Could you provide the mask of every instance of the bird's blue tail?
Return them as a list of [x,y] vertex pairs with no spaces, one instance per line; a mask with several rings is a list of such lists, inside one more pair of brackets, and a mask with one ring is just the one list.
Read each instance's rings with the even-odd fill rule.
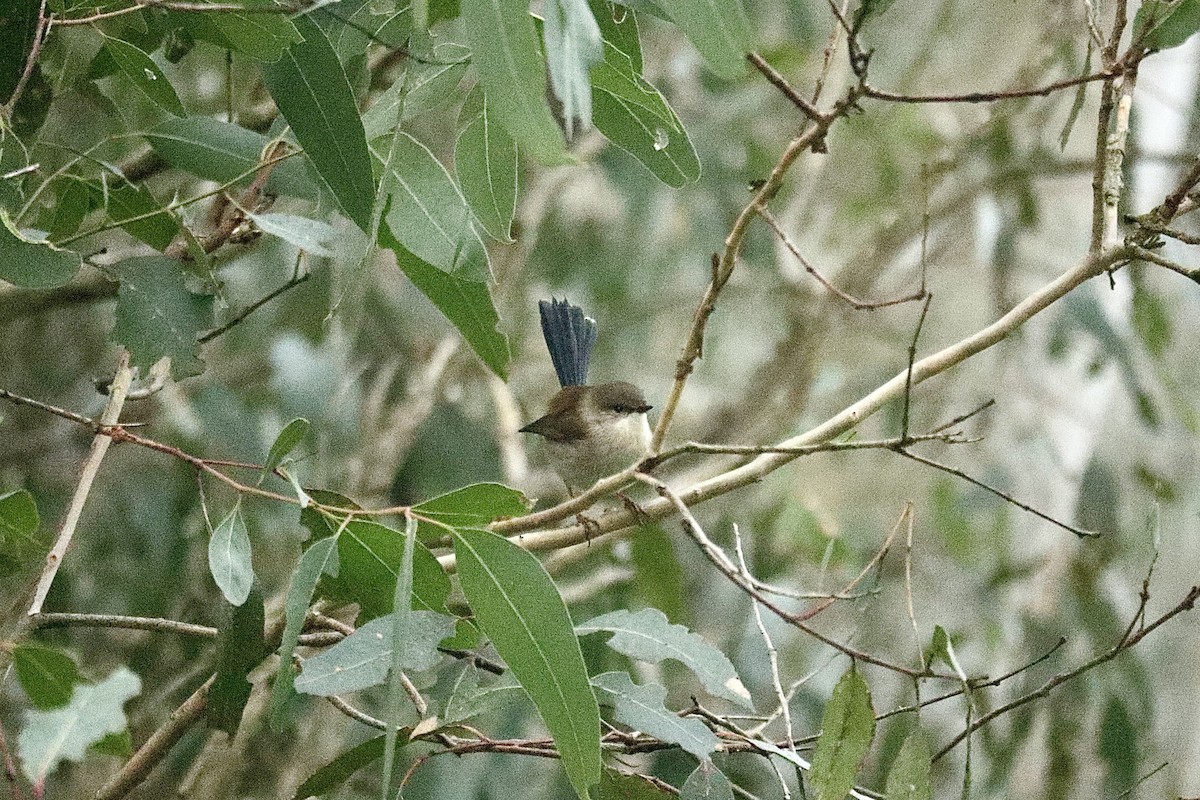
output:
[[567,300],[554,299],[550,301],[539,301],[539,310],[544,338],[561,386],[585,385],[592,350],[597,334],[596,324],[594,320],[585,316],[581,308],[570,304]]

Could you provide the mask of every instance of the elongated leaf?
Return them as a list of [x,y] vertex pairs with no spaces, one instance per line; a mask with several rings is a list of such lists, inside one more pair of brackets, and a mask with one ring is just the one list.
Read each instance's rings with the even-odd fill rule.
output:
[[703,760],[689,776],[680,791],[680,800],[733,800],[732,787],[727,777],[709,760]]
[[739,0],[673,0],[669,3],[663,3],[662,7],[704,57],[714,72],[727,79],[734,79],[743,74],[746,68],[745,55],[751,48],[751,39],[749,26]]
[[380,229],[380,244],[392,250],[395,255],[397,265],[409,279],[446,317],[457,328],[474,351],[489,368],[501,378],[506,378],[510,355],[507,337],[497,330],[499,320],[486,283],[466,279],[445,272],[431,265],[414,255],[399,243],[385,226]]
[[1200,29],[1200,0],[1178,0],[1172,3],[1165,0],[1150,0],[1142,4],[1135,16],[1133,28],[1135,40],[1140,37],[1142,45],[1156,50],[1169,49],[1181,45]]
[[173,87],[156,63],[143,51],[134,45],[117,38],[104,36],[104,47],[122,73],[130,82],[136,90],[156,105],[171,114],[180,117],[186,116],[186,112]]
[[585,0],[548,0],[543,7],[544,18],[543,37],[551,84],[562,105],[562,116],[566,123],[568,138],[573,138],[575,119],[578,118],[584,131],[591,128],[591,91],[588,75],[591,65],[604,58],[600,30]]
[[297,672],[292,657],[307,614],[308,608],[321,575],[326,573],[336,576],[338,569],[336,540],[332,535],[314,543],[305,551],[292,575],[285,604],[285,625],[279,649],[280,664],[272,690],[270,723],[273,730],[280,731],[286,727],[287,706],[294,692],[294,682]]
[[[393,661],[392,631],[394,622],[392,614],[371,621],[337,644],[304,662],[302,673],[295,679],[295,690],[308,694],[326,696],[355,691],[381,684],[386,679]],[[410,635],[400,653],[401,668],[406,670],[425,671],[436,665],[441,656],[437,649],[438,643],[454,634],[455,618],[429,611],[407,611],[410,616],[407,627]]]
[[187,288],[179,261],[161,256],[126,259],[113,266],[120,280],[113,339],[130,350],[132,364],[146,370],[165,355],[171,358],[172,373],[177,377],[199,374],[203,369],[197,335],[212,326],[212,296],[192,294]]
[[492,112],[487,108],[482,91],[478,87],[469,94],[459,118],[459,132],[455,148],[455,170],[462,192],[476,219],[487,234],[494,239],[505,242],[513,241],[510,233],[519,187],[519,176],[516,144],[506,130],[494,120]]
[[364,130],[351,89],[341,65],[323,32],[306,17],[298,17],[293,21],[305,40],[288,48],[276,62],[263,65],[262,70],[265,83],[280,111],[291,127],[307,155],[349,218],[365,231],[370,230],[375,194],[375,187]]
[[48,711],[33,710],[26,713],[25,722],[18,739],[17,752],[25,776],[33,783],[40,783],[64,760],[80,761],[89,747],[108,735],[126,730],[126,720],[122,705],[140,691],[140,678],[125,667],[120,667],[97,685],[76,685],[68,705]]
[[333,256],[337,232],[333,227],[321,221],[293,215],[274,213],[257,214],[252,212],[247,212],[247,216],[265,233],[278,237],[313,255],[327,258]]
[[896,757],[888,774],[886,785],[886,800],[932,800],[931,775],[931,754],[924,735],[920,729],[915,729],[909,734]]
[[28,232],[22,233],[16,229],[6,211],[0,208],[0,279],[25,288],[49,288],[61,285],[69,281],[83,264],[80,254],[58,248]]
[[640,75],[643,71],[643,61],[637,16],[632,8],[611,5],[605,0],[589,0],[592,10],[601,32],[602,40],[618,49],[629,58],[634,72]]
[[269,473],[277,467],[282,461],[306,436],[310,428],[308,420],[301,418],[296,418],[288,423],[277,436],[269,451],[267,459],[263,467],[264,473]]
[[665,184],[678,187],[700,178],[701,166],[691,142],[676,115],[658,91],[633,70],[630,58],[606,42],[605,48],[606,60],[593,70],[594,102],[594,121],[597,127],[611,142],[632,155]]
[[228,602],[234,606],[241,606],[249,597],[254,578],[251,557],[251,546],[247,530],[240,511],[240,504],[236,504],[211,534],[208,551],[210,572]]
[[486,281],[491,275],[486,249],[471,223],[471,213],[464,198],[448,172],[424,145],[405,132],[397,130],[395,143],[381,140],[375,143],[372,150],[380,166],[384,166],[389,152],[393,156],[387,172],[382,178],[383,188],[389,199],[385,218],[392,235],[410,252],[434,267],[469,281]]
[[594,618],[577,626],[576,631],[580,636],[605,630],[616,634],[607,642],[610,647],[630,657],[656,664],[666,658],[675,659],[692,671],[710,693],[730,700],[748,708],[752,708],[750,695],[738,677],[732,664],[723,653],[698,635],[679,625],[671,624],[664,614],[657,609],[647,608],[634,613],[620,610]]
[[267,647],[264,635],[264,604],[262,592],[253,585],[245,603],[235,607],[226,606],[218,640],[218,660],[216,678],[209,693],[206,717],[208,726],[225,732],[231,736],[236,734],[252,686],[247,677],[266,655]]
[[[346,525],[338,537],[338,570],[336,576],[327,575],[322,584],[323,593],[337,599],[356,602],[361,606],[361,619],[371,619],[391,612],[396,580],[403,554],[403,536],[399,531],[373,522],[356,520]],[[450,589],[449,580],[437,560],[425,546],[418,544],[414,554],[414,606],[418,609],[446,612],[446,602]]]
[[968,679],[966,674],[958,660],[950,637],[941,626],[937,624],[933,633],[930,650],[931,657],[942,661],[952,669],[964,684]]
[[[169,118],[144,135],[153,150],[173,166],[203,178],[220,183],[227,183],[243,175],[245,183],[253,179],[252,170],[259,164],[271,138],[230,123],[203,117],[189,117],[185,119]],[[268,191],[311,199],[317,196],[317,188],[308,175],[302,154],[275,163],[266,185]]]
[[812,763],[810,778],[817,800],[843,800],[852,788],[857,771],[870,746],[875,730],[874,712],[868,687],[857,671],[852,667],[839,681],[823,713],[821,731]]
[[485,531],[465,529],[455,533],[455,549],[462,587],[479,624],[534,702],[558,748],[570,782],[581,800],[587,800],[589,788],[600,780],[600,713],[590,688],[579,643],[573,631],[569,613],[547,572],[533,555],[508,540]]
[[[315,772],[298,787],[293,800],[306,800],[311,797],[327,795],[346,781],[357,771],[379,759],[383,755],[385,744],[385,735],[379,735],[360,744],[341,754]],[[399,733],[396,750],[406,746],[412,733],[411,728],[402,728]]]
[[21,686],[36,709],[45,710],[67,704],[75,686],[82,681],[73,658],[58,650],[38,645],[20,645],[12,649],[12,662]]
[[548,165],[567,163],[571,160],[566,152],[563,137],[546,104],[546,70],[539,51],[534,24],[528,13],[528,4],[522,0],[461,0],[461,10],[473,56],[473,61],[489,105],[513,137],[535,160]]
[[613,705],[617,720],[634,729],[675,744],[702,761],[708,759],[719,744],[717,736],[697,718],[679,716],[664,707],[667,689],[659,684],[635,685],[626,672],[607,672],[592,678],[590,683],[600,691],[602,704]]
[[499,483],[480,483],[457,489],[413,506],[413,512],[419,516],[431,518],[456,527],[481,527],[495,520],[524,514],[532,508],[532,504],[523,493]]

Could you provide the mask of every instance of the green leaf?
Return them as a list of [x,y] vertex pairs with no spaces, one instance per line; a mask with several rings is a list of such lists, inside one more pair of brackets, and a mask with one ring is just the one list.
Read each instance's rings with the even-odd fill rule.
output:
[[[354,773],[377,760],[382,756],[385,746],[385,735],[379,735],[348,750],[317,770],[298,787],[293,800],[306,800],[311,797],[329,794],[348,780]],[[411,734],[411,729],[406,727],[400,730],[396,747],[397,752],[407,745]]]
[[869,690],[865,682],[855,669],[851,668],[838,682],[822,716],[821,731],[813,758],[810,780],[816,800],[843,800],[852,788],[858,768],[866,754],[874,735],[875,721]]
[[263,596],[260,590],[252,586],[247,600],[238,607],[225,606],[217,644],[218,658],[216,677],[209,694],[206,716],[208,727],[227,732],[232,738],[236,733],[252,688],[248,676],[267,654],[268,650],[264,635],[265,614]]
[[569,138],[573,137],[575,118],[579,119],[582,130],[590,130],[592,115],[591,89],[588,76],[591,65],[603,59],[603,50],[600,30],[585,0],[548,0],[543,6],[544,19],[543,30],[546,57],[552,87],[562,106],[562,114]]
[[518,157],[515,142],[505,129],[495,121],[492,111],[487,108],[482,91],[477,87],[467,96],[459,120],[459,132],[455,148],[455,172],[463,194],[477,221],[489,236],[501,242],[512,242],[511,230],[519,187]]
[[[250,10],[243,12],[225,10],[205,16],[233,48],[264,62],[277,62],[291,44],[301,42],[305,37],[285,14]],[[238,4],[250,9],[278,7],[278,4],[265,0],[244,0]]]
[[247,215],[263,233],[275,236],[315,256],[328,258],[336,255],[334,250],[337,233],[333,227],[324,222],[299,216],[277,213],[258,214],[247,211]]
[[91,747],[92,750],[103,755],[108,755],[123,759],[128,759],[134,751],[132,737],[127,729],[117,733],[108,734],[103,737]]
[[1200,29],[1200,0],[1149,0],[1141,5],[1134,18],[1134,41],[1138,41],[1147,48],[1158,50],[1169,49],[1181,45]]
[[200,374],[204,369],[196,336],[211,327],[213,297],[206,295],[195,295],[187,289],[181,266],[176,260],[161,256],[127,259],[112,266],[120,282],[112,339],[130,350],[132,364],[145,371],[164,356],[170,356],[172,373],[176,378]]
[[104,47],[121,72],[132,84],[136,90],[156,105],[174,116],[181,117],[186,116],[186,111],[174,89],[159,67],[144,51],[130,43],[101,33],[104,38]]
[[7,103],[15,89],[25,68],[29,53],[34,43],[40,5],[39,0],[10,0],[6,5],[0,29],[0,103]]
[[[304,662],[302,672],[295,680],[296,691],[319,696],[327,696],[356,691],[384,683],[393,661],[393,645],[392,630],[395,615],[389,614],[368,622],[345,639]],[[400,653],[402,670],[424,671],[436,666],[442,656],[437,649],[438,643],[454,634],[455,618],[433,611],[409,611],[408,636]]]
[[1142,731],[1132,718],[1124,701],[1116,696],[1110,696],[1104,708],[1101,720],[1097,753],[1105,765],[1105,785],[1112,787],[1133,787],[1138,783],[1139,756],[1143,740]]
[[652,523],[640,527],[629,539],[631,546],[631,561],[634,571],[635,585],[641,605],[657,608],[663,611],[668,618],[686,622],[691,606],[685,586],[684,573],[674,549],[672,539],[660,524]]
[[910,733],[901,747],[888,774],[886,786],[886,800],[932,800],[931,776],[931,755],[928,744],[922,731],[918,728]]
[[35,709],[46,710],[66,705],[70,699],[74,687],[82,681],[77,666],[72,658],[59,650],[37,645],[21,645],[13,648],[12,657],[18,680]]
[[[173,166],[205,179],[227,184],[242,175],[245,182],[252,180],[254,171],[273,139],[233,124],[203,117],[190,117],[185,119],[169,118],[144,135],[154,151]],[[266,185],[268,191],[310,199],[318,195],[305,167],[303,156],[297,155],[276,163]]]
[[457,489],[423,502],[412,507],[413,512],[420,517],[430,518],[454,527],[482,527],[495,520],[517,516],[527,513],[534,505],[523,493],[499,483],[480,483]]
[[533,701],[556,744],[569,779],[579,798],[587,800],[589,788],[600,780],[600,723],[598,706],[590,688],[580,646],[572,628],[570,614],[545,569],[532,554],[504,538],[485,531],[465,529],[455,533],[455,550],[462,588],[481,627]]
[[609,768],[604,768],[601,775],[599,789],[599,800],[658,800],[671,799],[673,795],[648,778],[638,774],[625,774]]
[[294,693],[294,682],[297,672],[292,657],[305,621],[309,605],[322,574],[338,575],[337,539],[331,536],[313,543],[304,553],[292,575],[285,603],[285,624],[279,648],[279,667],[272,690],[270,725],[278,733],[286,727],[287,706]]
[[310,428],[310,423],[305,418],[296,418],[288,423],[277,436],[269,451],[267,459],[263,467],[263,473],[269,473],[277,467],[282,461],[306,436]]
[[745,55],[751,48],[751,33],[740,0],[674,0],[662,6],[685,35],[697,48],[714,72],[726,79],[736,79],[746,71]]
[[[461,95],[456,91],[469,66],[469,50],[453,42],[439,43],[433,50],[433,58],[440,63],[411,63],[403,81],[404,87],[402,121],[408,121],[437,110],[456,101]],[[389,132],[395,123],[395,106],[391,108]]]
[[100,194],[110,220],[131,235],[161,252],[167,248],[181,229],[179,223],[154,197],[145,187],[118,180],[107,185],[103,189],[93,190]]
[[724,654],[697,634],[680,625],[671,624],[664,614],[657,609],[648,608],[633,612],[619,610],[592,619],[576,627],[576,633],[583,635],[603,631],[616,634],[607,642],[609,647],[627,656],[652,663],[658,663],[667,658],[675,659],[692,671],[711,694],[730,700],[747,708],[752,708],[751,696],[738,677],[732,664]]
[[393,156],[382,179],[382,188],[389,198],[385,219],[391,233],[403,247],[428,264],[466,280],[481,282],[490,278],[490,267],[483,243],[471,224],[471,213],[463,196],[447,171],[424,145],[405,132],[397,130],[395,143],[379,140],[372,149],[380,166],[384,166],[389,151]]
[[609,4],[606,0],[590,0],[590,4],[599,27],[603,41],[614,46],[629,58],[634,72],[639,74],[643,73],[643,60],[639,34],[639,28],[636,15],[632,9]]
[[593,70],[594,102],[594,123],[607,139],[634,157],[665,184],[677,188],[700,177],[701,166],[693,146],[676,115],[658,91],[632,70],[630,59],[614,47],[605,43],[606,60]]
[[[322,582],[322,592],[335,598],[359,603],[362,619],[370,619],[391,613],[396,580],[403,554],[403,535],[398,531],[375,522],[356,520],[346,525],[338,537],[338,570],[336,576],[326,576]],[[414,608],[446,613],[446,600],[450,591],[450,582],[439,562],[425,546],[418,544],[414,553]]]
[[482,688],[478,686],[479,670],[470,665],[464,665],[455,683],[451,694],[440,717],[441,724],[448,725],[464,722],[514,701],[527,701],[525,690],[514,680],[508,680],[511,676],[506,676],[502,681]]
[[6,210],[0,210],[0,279],[24,288],[50,288],[64,284],[71,280],[82,264],[82,257],[77,253],[61,249],[46,241],[35,232],[22,232],[16,229]]
[[446,317],[459,331],[481,360],[499,377],[506,378],[510,355],[507,337],[497,330],[499,319],[486,284],[447,273],[418,258],[396,241],[387,226],[380,228],[380,244],[394,252],[398,266],[410,280]]
[[709,760],[703,760],[688,777],[680,791],[680,800],[733,800],[732,787],[727,777]]
[[39,216],[39,227],[47,232],[47,239],[53,242],[75,233],[91,208],[90,198],[92,193],[86,183],[72,177],[67,177],[55,182],[56,194],[53,205],[46,209]]
[[941,626],[937,624],[933,633],[930,652],[932,658],[941,660],[954,671],[958,678],[965,683],[968,679],[965,672],[959,663],[949,636]]
[[121,707],[141,690],[139,677],[124,667],[119,667],[106,680],[94,685],[76,685],[67,706],[48,711],[34,710],[26,712],[25,723],[18,738],[17,751],[24,774],[31,783],[41,783],[65,759],[80,762],[88,748],[108,735],[126,730],[126,717]]
[[28,561],[41,557],[42,551],[37,535],[39,524],[38,514],[33,496],[25,490],[17,490],[0,495],[0,576],[17,570]]
[[364,130],[350,85],[333,49],[322,31],[306,17],[299,17],[294,21],[305,40],[289,47],[277,62],[262,65],[264,81],[281,113],[291,127],[310,160],[350,219],[366,232],[371,228],[375,195],[375,188]]
[[241,606],[248,599],[254,580],[250,539],[238,503],[219,524],[210,537],[208,552],[209,568],[214,580],[229,603],[234,606]]
[[538,47],[534,23],[528,13],[528,3],[523,0],[462,0],[461,10],[473,56],[473,61],[489,106],[514,138],[535,160],[548,165],[570,163],[563,137],[546,104],[546,72]]
[[663,706],[668,690],[659,684],[635,685],[626,672],[608,672],[592,677],[591,682],[601,693],[600,704],[613,706],[617,720],[630,727],[664,741],[676,744],[701,761],[707,760],[720,743],[718,738],[705,724],[695,717],[681,717]]

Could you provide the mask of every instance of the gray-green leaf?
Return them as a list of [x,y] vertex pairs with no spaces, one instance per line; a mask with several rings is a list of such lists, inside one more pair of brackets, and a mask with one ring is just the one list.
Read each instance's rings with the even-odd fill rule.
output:
[[857,771],[870,746],[875,730],[875,718],[868,687],[857,671],[852,667],[838,682],[822,716],[821,732],[813,758],[810,779],[817,800],[843,800],[852,788]]
[[459,132],[455,148],[455,172],[463,194],[476,219],[487,234],[498,241],[512,242],[511,229],[519,186],[518,156],[515,142],[504,127],[496,122],[492,111],[487,107],[482,90],[477,87],[467,96],[459,120]]
[[212,325],[212,296],[194,294],[187,289],[182,268],[178,261],[162,256],[151,256],[124,260],[112,266],[120,280],[113,340],[131,350],[131,363],[144,371],[164,356],[172,358],[172,373],[177,377],[199,374],[203,369],[197,336]]
[[628,656],[656,664],[666,658],[677,660],[692,671],[710,693],[730,700],[748,708],[752,708],[751,696],[738,677],[732,664],[722,652],[683,626],[672,624],[660,610],[647,608],[633,613],[621,609],[595,618],[575,627],[579,636],[601,631],[608,631],[615,634],[608,642],[609,647]]
[[226,599],[231,605],[240,606],[249,596],[254,579],[251,556],[251,546],[245,523],[240,511],[240,504],[236,504],[211,534],[208,551],[210,572]]
[[664,707],[667,689],[659,684],[635,685],[626,672],[608,672],[593,677],[590,683],[600,691],[601,703],[613,706],[617,720],[628,726],[664,741],[674,743],[700,760],[708,759],[719,744],[719,739],[703,722],[693,717],[681,717]]
[[68,282],[82,265],[82,257],[77,253],[58,248],[34,234],[17,231],[6,210],[0,209],[0,279],[25,288],[51,288]]

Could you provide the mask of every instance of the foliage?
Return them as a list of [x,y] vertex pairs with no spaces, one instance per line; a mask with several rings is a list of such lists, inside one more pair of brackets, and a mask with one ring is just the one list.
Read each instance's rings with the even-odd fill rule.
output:
[[[1197,270],[1187,265],[1199,181],[1193,98],[1176,98],[1189,124],[1171,135],[1146,97],[1187,82],[1155,73],[1164,49],[1197,71],[1186,43],[1200,27],[1200,2],[1174,0],[1043,8],[862,3],[858,8],[767,0],[546,0],[344,0],[334,3],[15,0],[0,11],[0,460],[0,570],[6,577],[0,750],[17,764],[12,793],[54,796],[337,797],[666,797],[1087,797],[1136,791],[1195,795],[1184,748],[1196,715],[1168,701],[1194,685],[1185,617],[1200,597],[1187,538],[1200,476],[1190,449],[1198,423]],[[555,388],[533,313],[537,300],[566,294],[600,322],[593,378],[634,381],[656,407],[651,458],[577,497],[527,462],[519,429]]]

